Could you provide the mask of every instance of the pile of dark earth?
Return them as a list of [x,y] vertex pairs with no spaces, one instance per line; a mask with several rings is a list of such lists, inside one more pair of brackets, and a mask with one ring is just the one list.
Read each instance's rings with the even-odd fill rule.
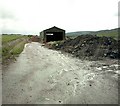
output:
[[63,42],[61,42],[57,44],[52,45],[52,49],[54,49],[64,51],[72,54],[73,56],[78,57],[81,59],[98,60],[100,60],[106,58],[116,59],[120,59],[119,46],[118,46],[120,42],[119,40],[116,40],[110,37],[99,37],[95,35],[83,35],[79,36],[73,39],[68,39]]

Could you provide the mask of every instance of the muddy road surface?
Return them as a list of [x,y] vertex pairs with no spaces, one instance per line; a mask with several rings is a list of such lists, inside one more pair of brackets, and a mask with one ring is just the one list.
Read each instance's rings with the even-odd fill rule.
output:
[[117,60],[95,61],[80,60],[72,57],[67,54],[62,54],[61,52],[49,49],[46,48],[39,43],[35,42],[33,42],[25,45],[25,47],[23,51],[14,63],[11,63],[8,67],[4,68],[3,66],[3,86],[2,88],[3,96],[2,100],[3,104],[118,104],[118,76],[119,74]]

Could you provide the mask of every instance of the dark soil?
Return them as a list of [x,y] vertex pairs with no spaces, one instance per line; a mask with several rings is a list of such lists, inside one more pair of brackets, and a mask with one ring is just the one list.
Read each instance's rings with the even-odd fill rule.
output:
[[73,56],[78,57],[82,59],[97,60],[103,59],[106,58],[116,59],[120,59],[120,54],[118,50],[118,45],[120,42],[119,40],[116,40],[110,37],[100,37],[93,35],[83,35],[79,36],[74,39],[68,39],[63,42],[57,44],[53,44],[51,48],[53,49],[60,50],[73,54]]

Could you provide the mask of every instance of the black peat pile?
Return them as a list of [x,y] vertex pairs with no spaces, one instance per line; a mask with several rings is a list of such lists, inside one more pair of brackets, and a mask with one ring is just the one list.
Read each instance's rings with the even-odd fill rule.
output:
[[119,59],[120,57],[120,55],[118,49],[118,43],[120,42],[110,37],[100,37],[93,35],[82,35],[80,36],[79,36],[74,39],[70,39],[66,40],[63,42],[56,43],[52,45],[52,49],[62,50],[63,51],[73,54],[73,56],[78,57],[81,59],[97,60],[107,58],[115,59]]

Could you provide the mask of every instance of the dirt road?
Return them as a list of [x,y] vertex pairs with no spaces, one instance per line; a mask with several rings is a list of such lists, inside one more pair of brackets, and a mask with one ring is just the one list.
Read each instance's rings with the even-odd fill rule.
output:
[[64,103],[67,104],[117,104],[118,102],[118,75],[119,73],[118,68],[117,61],[113,60],[104,62],[102,61],[83,61],[72,57],[65,54],[64,55],[60,52],[48,49],[44,47],[39,43],[35,42],[33,42],[25,45],[24,51],[22,52],[15,62],[10,64],[9,67],[3,69],[3,104],[9,104],[7,103],[14,104],[54,104]]

